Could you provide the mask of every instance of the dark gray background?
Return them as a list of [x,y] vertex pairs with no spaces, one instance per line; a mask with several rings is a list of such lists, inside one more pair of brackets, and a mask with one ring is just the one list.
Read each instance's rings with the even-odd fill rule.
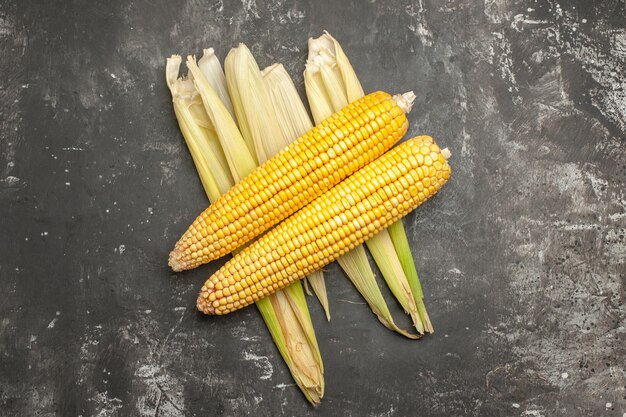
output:
[[[192,0],[80,1],[1,1],[0,22],[0,416],[206,416],[210,415],[307,416],[622,416],[626,411],[625,345],[626,183],[626,41],[624,1],[449,0],[340,2],[336,1],[209,2]],[[164,79],[164,59],[172,53],[197,53],[212,45],[221,58],[239,41],[247,43],[262,66],[281,61],[301,88],[308,36],[317,36],[326,28],[341,42],[367,90],[415,91],[418,97],[410,117],[410,134],[430,134],[452,151],[453,177],[438,196],[405,219],[436,333],[414,343],[382,328],[335,263],[326,272],[333,319],[327,324],[315,299],[308,299],[326,367],[326,397],[318,410],[309,406],[293,383],[254,306],[223,318],[202,317],[193,310],[197,289],[220,262],[177,276],[165,267],[169,249],[206,202],[190,157],[178,131]],[[408,322],[390,298],[397,321],[408,327]]]

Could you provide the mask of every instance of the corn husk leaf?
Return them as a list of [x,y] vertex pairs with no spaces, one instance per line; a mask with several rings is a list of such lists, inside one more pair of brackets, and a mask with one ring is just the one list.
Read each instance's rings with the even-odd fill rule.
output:
[[365,242],[380,270],[385,272],[383,276],[392,293],[400,303],[406,312],[410,314],[414,325],[419,333],[424,334],[424,326],[419,315],[415,301],[412,294],[412,290],[402,268],[402,265],[397,256],[389,256],[390,253],[396,251],[389,234],[387,230],[384,230]]
[[405,229],[401,220],[390,226],[387,230],[390,235],[404,271],[408,280],[422,323],[426,332],[433,334],[434,330],[424,304],[424,295],[409,244]]
[[334,59],[326,49],[322,50],[316,41],[309,38],[309,58],[306,64],[304,75],[305,88],[309,103],[315,123],[317,124],[331,115],[335,112],[334,108],[342,108],[349,103],[342,85],[342,80],[338,79],[340,74],[333,63]]
[[206,78],[209,83],[220,99],[223,105],[226,107],[233,118],[235,117],[232,104],[228,92],[224,73],[218,58],[215,54],[213,48],[203,49],[203,56],[198,60],[197,65]]
[[282,64],[273,64],[262,71],[263,80],[267,89],[270,99],[272,107],[276,115],[277,122],[284,137],[290,142],[300,137],[313,128],[312,122],[291,78],[284,68]]
[[305,283],[308,282],[311,286],[325,313],[327,321],[330,321],[330,313],[329,302],[325,282],[325,278],[322,270],[319,270],[312,273],[307,276]]
[[[283,137],[289,142],[298,138],[310,130],[313,126],[311,121],[302,101],[299,96],[291,78],[284,68],[281,64],[275,64],[262,71],[263,79],[270,98],[271,105],[274,112]],[[328,299],[323,272],[317,271],[308,276],[307,279],[321,304],[325,312],[327,320],[330,320],[330,315]],[[288,145],[285,143],[283,147]]]
[[349,252],[340,257],[337,261],[347,274],[353,284],[362,295],[374,313],[382,324],[389,329],[397,332],[408,338],[415,339],[420,337],[398,327],[395,323],[387,306],[368,261],[364,246],[360,245]]
[[[323,365],[311,319],[301,312],[309,312],[300,280],[288,287],[256,302],[256,303],[281,355],[285,360],[295,381],[305,396],[312,404],[316,405],[320,403],[324,393]],[[294,329],[299,335],[293,334]]]
[[349,60],[338,41],[334,38],[325,30],[324,36],[331,41],[334,48],[334,54],[336,58],[337,64],[342,77],[347,98],[350,103],[364,96],[364,91],[358,78]]
[[259,163],[263,163],[298,137],[292,137],[283,133],[278,121],[267,86],[262,73],[248,48],[242,43],[237,48],[233,48],[229,53],[225,61],[226,75],[229,90],[234,91],[233,95],[237,119],[242,126],[247,126],[248,132],[243,135],[249,135],[257,151]]
[[240,179],[248,175],[257,165],[256,161],[251,153],[242,151],[242,147],[246,146],[244,139],[240,133],[234,120],[206,78],[197,65],[194,57],[189,56],[187,59],[187,66],[190,72],[190,79],[192,79],[202,99],[204,108],[215,128],[231,172],[236,182]]
[[[172,95],[174,111],[182,133],[188,147],[206,193],[211,201],[215,201],[219,195],[229,189],[233,182],[226,158],[219,143],[219,140],[211,122],[203,108],[202,101],[191,80],[178,77],[181,61],[181,56],[174,55],[167,59],[166,70],[166,80]],[[208,168],[212,165],[213,169]]]
[[[353,68],[340,45],[329,33],[325,32],[321,37],[309,39],[309,54],[304,75],[306,91],[315,122],[319,123],[335,112],[340,110],[348,104],[362,97],[364,92]],[[391,240],[388,232],[384,231],[368,241],[367,245],[393,294],[404,308],[410,315],[417,331],[423,333],[427,328],[432,328],[423,307],[424,316],[419,312],[418,305],[423,306],[423,297],[420,305],[411,290],[417,287],[415,281],[416,274],[408,277],[410,272],[406,272],[397,252],[396,244]],[[399,241],[398,248],[407,248]],[[406,261],[408,260],[406,251],[402,256]],[[403,227],[401,221],[397,227]]]
[[310,38],[308,42],[309,54],[304,75],[306,89],[315,122],[318,123],[350,103],[362,97],[364,92],[351,64],[340,45],[329,33],[325,32],[320,38]]
[[[301,283],[300,281],[256,303],[259,310],[281,355],[285,361],[295,381],[309,401],[314,404],[319,404],[324,392],[323,364]],[[207,193],[213,202],[222,193],[246,176],[257,167],[255,159],[248,148],[228,110],[212,86],[223,82],[224,76],[220,77],[217,71],[202,72],[193,58],[189,57],[187,63],[195,88],[199,91],[200,101],[203,105],[207,120],[220,125],[216,133],[218,143],[228,157],[223,157],[230,168],[227,172],[231,175],[231,184],[219,193]],[[214,170],[218,169],[218,164],[206,164],[200,178],[210,178]],[[207,80],[207,75],[212,78]]]
[[271,108],[271,104],[269,96],[263,82],[260,70],[249,49],[243,43],[231,50],[225,60],[225,68],[227,85],[233,102],[234,111],[241,128],[241,132],[247,143],[252,146],[252,149],[256,154],[260,164],[276,153],[277,143],[288,143],[287,138],[283,137],[278,125],[275,115]]

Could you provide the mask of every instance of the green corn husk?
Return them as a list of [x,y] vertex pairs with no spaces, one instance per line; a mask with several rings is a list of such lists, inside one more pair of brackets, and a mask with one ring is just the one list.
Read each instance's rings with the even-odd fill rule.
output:
[[[312,123],[302,101],[299,96],[291,78],[284,68],[281,64],[275,64],[262,71],[263,81],[266,87],[270,101],[283,137],[290,142],[300,137],[313,127]],[[328,299],[323,272],[320,270],[311,274],[306,278],[310,284],[325,312],[327,320],[330,321],[330,315]]]
[[408,280],[422,323],[426,332],[433,334],[434,330],[424,304],[424,295],[409,244],[405,229],[401,220],[389,226],[387,230],[390,235],[404,271]]
[[[290,358],[286,362],[294,379],[309,402],[315,405],[320,403],[324,393],[323,365],[313,326],[308,313],[308,308],[301,283],[298,282],[256,303],[283,358]],[[298,329],[299,336],[294,336],[288,329]]]
[[389,329],[411,339],[416,339],[420,337],[398,327],[395,323],[393,319],[377,283],[373,272],[370,265],[363,245],[360,245],[337,259],[337,261],[344,270],[355,287],[362,295],[380,322]]
[[[319,404],[324,391],[323,364],[301,283],[297,282],[289,287],[270,296],[256,303],[259,310],[281,355],[287,364],[295,381],[309,401],[314,404]],[[224,79],[219,62],[205,62],[204,68],[210,71],[202,71],[193,58],[188,56],[187,64],[190,72],[189,78],[194,84],[204,108],[207,119],[213,127],[213,140],[217,139],[223,151],[224,158],[229,168],[228,172],[217,164],[207,164],[202,166],[201,179],[215,177],[215,170],[221,170],[231,175],[231,182],[225,189],[208,184],[205,188],[211,202],[253,170],[257,165],[255,158],[250,152],[228,109],[212,86]],[[168,81],[177,77],[180,64],[180,57],[177,66],[172,65],[167,67]],[[189,135],[188,143],[192,143],[190,151],[203,137]],[[215,54],[205,52],[204,58],[217,61]],[[213,154],[206,153],[205,159],[213,162]]]
[[[315,122],[318,123],[348,104],[364,96],[364,92],[351,64],[339,43],[326,31],[322,36],[316,39],[309,38],[309,55],[304,76],[306,91]],[[366,242],[367,245],[393,294],[411,317],[416,330],[420,333],[432,332],[432,327],[423,302],[423,296],[402,223],[399,221],[390,227],[396,232],[392,237],[387,229]],[[403,244],[402,235],[407,243]]]
[[422,334],[424,333],[424,327],[416,306],[408,280],[402,268],[402,265],[397,256],[390,256],[391,252],[397,252],[387,230],[385,230],[365,242],[372,255],[392,293],[400,303],[405,311],[409,313],[417,331]]

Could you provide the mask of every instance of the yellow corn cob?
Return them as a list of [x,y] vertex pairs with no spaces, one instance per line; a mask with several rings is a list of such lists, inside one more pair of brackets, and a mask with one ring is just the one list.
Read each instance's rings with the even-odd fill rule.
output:
[[362,167],[379,157],[402,137],[408,128],[405,112],[410,111],[412,93],[392,97],[385,92],[375,92],[354,102],[325,120],[263,164],[206,209],[193,223],[177,243],[169,258],[169,265],[176,271],[190,269],[226,255],[264,232],[304,206]]
[[431,137],[421,136],[405,142],[355,173],[286,220],[239,253],[206,281],[199,294],[197,308],[206,314],[225,314],[246,306],[257,300],[267,296],[333,261],[343,254],[367,240],[420,205],[437,192],[446,182],[450,174],[450,168],[446,161],[449,156],[447,149],[441,151]]

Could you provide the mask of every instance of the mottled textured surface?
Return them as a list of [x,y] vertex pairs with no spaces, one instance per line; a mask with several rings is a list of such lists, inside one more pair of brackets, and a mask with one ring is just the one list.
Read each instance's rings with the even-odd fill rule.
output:
[[[96,2],[4,0],[0,8],[0,320],[0,416],[202,416],[213,415],[302,416],[623,416],[626,411],[625,345],[626,195],[626,40],[624,1],[465,0],[404,2],[272,1],[223,2],[147,0]],[[235,42],[246,41],[263,66],[280,60],[301,86],[307,38],[328,28],[342,43],[367,89],[415,90],[418,98],[410,119],[410,133],[431,134],[452,150],[453,177],[441,194],[406,219],[436,333],[416,343],[382,328],[334,263],[327,274],[333,320],[328,324],[314,299],[309,300],[326,366],[327,393],[321,408],[312,409],[296,389],[254,307],[222,318],[205,318],[194,312],[195,291],[220,262],[177,276],[166,268],[167,252],[206,201],[173,116],[163,72],[164,59],[172,53],[197,53],[212,45],[222,58]],[[408,325],[395,305],[397,319]]]

